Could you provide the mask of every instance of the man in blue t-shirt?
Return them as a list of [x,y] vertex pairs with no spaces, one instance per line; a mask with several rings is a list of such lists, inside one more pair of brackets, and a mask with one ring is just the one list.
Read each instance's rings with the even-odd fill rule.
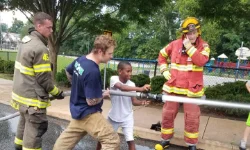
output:
[[98,65],[101,63],[107,63],[112,57],[114,49],[116,45],[114,40],[110,36],[104,35],[100,35],[95,39],[94,46],[90,54],[78,58],[66,68],[66,73],[68,78],[72,83],[70,102],[70,108],[72,119],[66,130],[63,132],[57,140],[54,146],[54,150],[66,150],[73,149],[79,140],[88,133],[90,135],[97,139],[102,145],[102,150],[118,150],[120,141],[118,134],[114,131],[112,127],[102,115],[101,113],[102,111],[103,98],[109,97],[109,91],[102,93],[102,83],[100,71]]

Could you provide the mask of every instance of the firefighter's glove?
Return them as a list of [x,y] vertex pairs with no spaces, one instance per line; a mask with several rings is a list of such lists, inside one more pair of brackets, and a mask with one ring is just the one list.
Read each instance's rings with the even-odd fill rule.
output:
[[169,71],[165,71],[164,70],[163,75],[165,78],[165,79],[170,80],[171,79],[171,75]]
[[186,38],[183,40],[183,44],[186,49],[187,50],[188,50],[193,46],[191,42],[188,38]]
[[55,99],[64,99],[64,95],[62,90],[59,94],[54,96]]

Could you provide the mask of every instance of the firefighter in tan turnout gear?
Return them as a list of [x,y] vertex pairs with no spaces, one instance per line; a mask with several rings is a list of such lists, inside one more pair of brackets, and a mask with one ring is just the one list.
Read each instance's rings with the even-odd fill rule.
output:
[[39,12],[34,15],[33,22],[35,28],[29,30],[29,34],[22,39],[22,43],[18,51],[17,56],[15,63],[14,81],[13,86],[11,106],[20,111],[20,117],[18,126],[16,136],[14,141],[16,150],[42,150],[42,135],[47,131],[48,123],[46,112],[46,108],[50,106],[49,93],[57,99],[63,99],[63,92],[60,90],[53,84],[51,71],[52,71],[50,62],[49,57],[49,52],[47,46],[48,42],[47,39],[51,34],[53,32],[52,27],[52,18],[47,13]]

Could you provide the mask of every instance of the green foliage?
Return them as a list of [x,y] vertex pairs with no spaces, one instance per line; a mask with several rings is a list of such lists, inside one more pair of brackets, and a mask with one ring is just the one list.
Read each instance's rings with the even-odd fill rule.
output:
[[8,25],[5,23],[0,23],[1,28],[2,32],[7,32],[8,30]]
[[74,56],[86,55],[87,54],[91,51],[94,41],[95,38],[94,37],[84,33],[85,32],[80,32],[74,35],[66,41],[63,44],[61,50],[61,54],[67,55]]
[[[106,76],[105,85],[105,89],[110,87],[110,80],[111,76],[118,75],[117,71],[115,70],[110,69],[112,68],[106,68]],[[101,68],[101,74],[102,80],[104,83],[104,69],[105,71],[104,67],[102,70]]]
[[[211,87],[207,87],[205,91],[206,98],[209,99],[217,100],[222,101],[230,102],[245,103],[249,103],[250,101],[249,93],[246,88],[245,86],[245,82],[241,81],[238,81],[234,82],[230,82],[222,84],[219,84]],[[212,111],[222,112],[226,114],[226,115],[243,116],[247,115],[249,112],[250,111],[240,109],[215,107],[205,106]]]
[[0,57],[0,73],[4,73],[4,59],[3,61]]
[[223,53],[225,53],[228,57],[230,61],[232,61],[236,62],[235,50],[237,50],[241,45],[240,46],[241,42],[239,35],[236,34],[236,33],[229,31],[228,32],[224,32],[220,37],[220,41],[222,41],[217,45],[216,49],[217,47],[217,52],[219,55]]
[[9,32],[14,33],[20,33],[22,29],[22,28],[24,25],[23,21],[21,21],[16,18],[14,18],[12,25],[9,29]]
[[156,59],[158,56],[159,50],[168,44],[168,43],[176,38],[176,31],[179,27],[180,22],[178,22],[178,18],[177,14],[173,10],[174,3],[166,3],[152,15],[148,19],[147,24],[140,24],[133,21],[129,22],[129,26],[127,28],[123,29],[121,33],[114,34],[114,38],[116,39],[117,43],[117,49],[114,53],[115,57],[125,58],[129,58],[152,59]]
[[72,86],[71,85],[71,84],[68,80],[66,74],[65,69],[62,69],[61,72],[57,72],[56,76],[55,80],[56,79],[57,84],[68,87]]
[[164,76],[156,76],[152,78],[151,79],[151,92],[150,93],[154,94],[158,94],[162,93],[162,88],[165,82],[167,81]]
[[15,62],[13,61],[4,61],[4,73],[10,74],[14,74],[14,70]]
[[239,19],[245,18],[243,19],[249,19],[250,15],[249,11],[250,9],[249,0],[248,2],[240,0],[198,0],[197,2],[199,7],[195,7],[197,8],[193,10],[197,16],[200,16],[205,18],[206,19],[214,20],[218,21],[221,26],[227,29],[238,28],[239,26]]
[[131,80],[132,81],[134,82],[137,87],[141,87],[145,85],[146,84],[150,84],[150,79],[148,75],[144,74],[139,74],[137,75],[132,75]]
[[32,23],[28,21],[28,22],[24,24],[24,25],[20,30],[20,37],[21,39],[26,35],[28,34],[28,29],[34,25]]

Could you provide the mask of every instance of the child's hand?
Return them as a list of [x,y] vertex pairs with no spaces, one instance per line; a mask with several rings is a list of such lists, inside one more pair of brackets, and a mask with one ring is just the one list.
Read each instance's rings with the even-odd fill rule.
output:
[[141,86],[141,92],[148,91],[151,89],[150,85],[149,84],[145,84],[142,88]]
[[149,105],[151,101],[149,101],[143,100],[142,102],[141,100],[141,105],[144,106],[145,106]]

